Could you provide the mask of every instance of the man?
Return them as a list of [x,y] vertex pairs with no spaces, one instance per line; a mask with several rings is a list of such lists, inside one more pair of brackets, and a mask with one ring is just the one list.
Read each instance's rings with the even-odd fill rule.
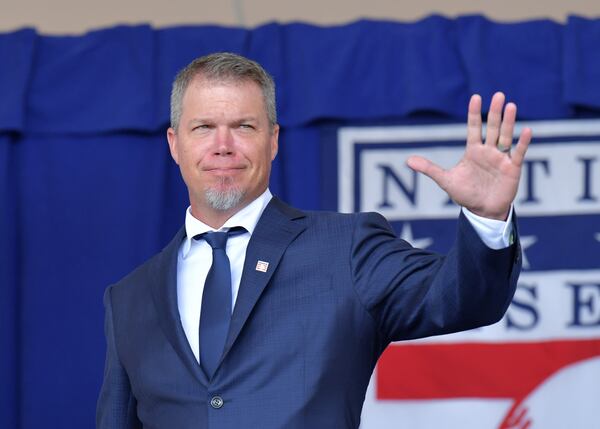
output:
[[376,361],[389,342],[473,328],[500,320],[511,300],[519,271],[520,253],[513,236],[511,205],[517,190],[522,162],[532,134],[526,129],[511,154],[516,105],[505,105],[502,93],[494,94],[489,113],[485,145],[481,140],[481,97],[473,96],[469,105],[467,145],[464,158],[448,172],[418,156],[408,160],[410,167],[431,177],[459,204],[466,208],[460,216],[456,245],[446,257],[417,249],[397,238],[379,214],[308,213],[292,208],[271,195],[267,187],[271,164],[277,153],[279,128],[276,121],[274,85],[269,75],[255,62],[225,52],[197,59],[180,72],[174,83],[171,104],[172,117],[167,136],[172,157],[179,166],[189,192],[190,203],[184,226],[169,245],[161,252],[108,290],[105,295],[107,356],[104,382],[98,403],[97,426],[103,428],[358,428],[366,388]]

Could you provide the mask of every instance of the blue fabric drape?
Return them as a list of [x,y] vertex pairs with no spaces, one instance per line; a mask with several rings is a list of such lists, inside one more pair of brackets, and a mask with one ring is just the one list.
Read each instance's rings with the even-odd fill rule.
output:
[[9,185],[9,178],[14,176],[16,171],[9,161],[13,156],[13,142],[10,136],[0,135],[0,283],[0,381],[0,425],[9,428],[16,427],[19,403],[18,399],[20,382],[19,381],[20,368],[19,363],[20,351],[18,310],[20,306],[19,291],[20,280],[19,271],[19,237],[16,231],[20,228],[15,203],[17,187]]
[[487,100],[495,90],[503,90],[519,105],[520,119],[572,118],[600,114],[600,57],[595,53],[600,42],[600,21],[571,16],[565,25],[545,20],[500,25],[477,15],[453,19],[433,16],[415,23],[362,21],[338,27],[320,27],[304,24],[270,24],[251,30],[210,26],[182,27],[157,30],[147,26],[121,26],[77,36],[43,36],[31,28],[0,35],[0,323],[0,428],[93,428],[95,402],[102,376],[104,354],[102,290],[161,248],[182,222],[188,196],[166,146],[165,131],[168,123],[170,83],[177,71],[195,57],[215,51],[233,51],[257,60],[276,77],[281,136],[280,152],[272,173],[271,189],[289,203],[312,210],[321,206],[320,126],[330,124],[403,120],[427,115],[462,121],[470,93],[479,92]]

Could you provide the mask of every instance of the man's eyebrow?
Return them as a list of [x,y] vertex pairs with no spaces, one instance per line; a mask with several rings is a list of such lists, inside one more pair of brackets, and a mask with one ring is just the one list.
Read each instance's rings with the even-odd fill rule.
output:
[[189,120],[189,123],[201,123],[212,122],[212,120],[208,118],[198,117],[197,118],[193,118]]
[[240,122],[238,123],[247,122],[256,122],[258,121],[257,117],[253,116],[245,116],[238,119],[235,121],[233,122]]

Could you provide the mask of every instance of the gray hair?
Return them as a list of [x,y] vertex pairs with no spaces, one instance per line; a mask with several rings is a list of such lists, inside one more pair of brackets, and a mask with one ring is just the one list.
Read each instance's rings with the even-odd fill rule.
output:
[[195,59],[178,73],[173,83],[170,104],[171,110],[170,119],[172,128],[177,131],[181,118],[183,97],[191,81],[198,76],[217,82],[238,82],[251,81],[257,84],[262,91],[267,114],[271,129],[277,124],[275,93],[275,84],[271,76],[261,65],[254,61],[232,53],[222,52],[208,55]]

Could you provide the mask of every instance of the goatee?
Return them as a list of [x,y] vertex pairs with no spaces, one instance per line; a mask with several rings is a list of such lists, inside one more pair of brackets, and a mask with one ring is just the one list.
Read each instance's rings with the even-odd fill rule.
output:
[[[206,189],[205,194],[206,201],[213,209],[221,211],[227,211],[237,206],[241,201],[245,193],[240,189],[236,187],[230,187],[232,188],[222,190],[213,188]],[[222,185],[226,185],[227,179],[224,179]]]

